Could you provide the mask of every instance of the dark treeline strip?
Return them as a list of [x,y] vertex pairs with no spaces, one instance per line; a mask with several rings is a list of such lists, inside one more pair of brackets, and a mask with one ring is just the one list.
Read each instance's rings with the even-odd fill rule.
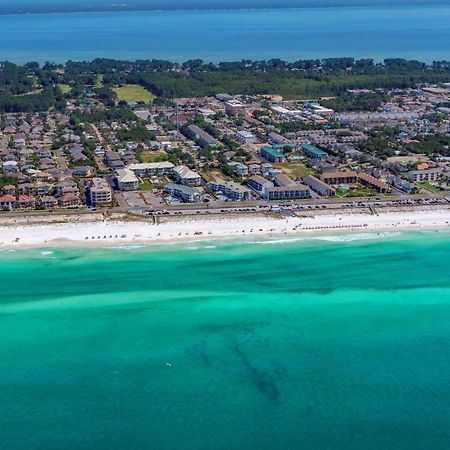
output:
[[[187,97],[213,95],[223,92],[231,94],[279,94],[286,98],[312,98],[326,96],[339,96],[337,108],[345,108],[347,101],[345,94],[349,89],[400,89],[416,87],[419,83],[438,83],[450,81],[450,61],[437,61],[429,64],[401,59],[387,59],[381,64],[371,59],[332,58],[321,60],[307,60],[288,62],[280,60],[224,62],[217,64],[205,63],[201,60],[191,60],[181,64],[158,60],[123,61],[104,59],[98,59],[88,62],[68,62],[64,65],[30,63],[20,66],[5,62],[0,64],[0,112],[40,111],[52,108],[64,108],[64,98],[82,98],[88,91],[102,101],[108,101],[110,107],[115,100],[111,86],[135,83],[145,87],[161,98]],[[57,84],[69,85],[71,89],[70,94],[62,94]],[[380,98],[362,98],[362,104],[370,103],[375,106]],[[102,86],[97,86],[101,74]]]

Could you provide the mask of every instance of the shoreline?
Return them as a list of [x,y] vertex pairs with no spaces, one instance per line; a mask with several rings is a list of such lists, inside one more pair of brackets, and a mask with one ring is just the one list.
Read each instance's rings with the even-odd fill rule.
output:
[[0,10],[0,16],[30,16],[53,15],[84,14],[119,13],[156,13],[213,12],[246,11],[250,12],[280,10],[296,10],[323,9],[327,10],[334,9],[373,8],[384,8],[401,7],[405,8],[418,7],[437,7],[448,6],[444,1],[430,4],[425,1],[417,1],[408,4],[406,1],[393,4],[387,1],[380,4],[369,0],[354,4],[340,3],[331,5],[323,4],[316,5],[312,3],[305,5],[279,6],[275,5],[258,7],[256,6],[243,7],[235,6],[227,7],[223,6],[217,7],[210,5],[204,7],[166,8],[152,8],[132,7],[120,5],[115,8],[95,8],[90,9],[56,10],[9,10],[2,12]]
[[155,224],[148,220],[128,221],[118,218],[113,219],[77,221],[58,223],[37,223],[18,224],[13,222],[0,224],[0,250],[59,247],[93,247],[138,244],[143,245],[166,244],[234,238],[248,238],[311,237],[338,232],[344,234],[388,232],[397,231],[450,230],[450,209],[441,208],[429,210],[382,211],[375,215],[367,212],[340,213],[325,211],[312,215],[277,218],[258,215],[243,215],[225,218],[166,220],[159,224]]

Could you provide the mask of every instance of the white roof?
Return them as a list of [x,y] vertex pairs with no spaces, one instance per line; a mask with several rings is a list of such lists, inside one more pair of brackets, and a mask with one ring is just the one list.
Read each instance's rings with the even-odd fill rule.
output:
[[174,170],[181,178],[188,179],[200,178],[200,175],[192,170],[186,166],[182,165],[174,167]]
[[146,163],[138,163],[129,165],[127,168],[134,171],[135,170],[140,170],[161,169],[169,169],[174,167],[174,166],[171,162],[167,161],[162,161],[164,162]]
[[115,172],[117,172],[117,177],[119,182],[122,183],[132,183],[139,182],[139,180],[138,179],[130,169],[119,169]]

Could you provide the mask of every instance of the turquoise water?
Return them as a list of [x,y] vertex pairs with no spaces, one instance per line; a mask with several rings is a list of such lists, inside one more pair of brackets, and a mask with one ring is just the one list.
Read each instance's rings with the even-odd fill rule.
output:
[[419,6],[341,7],[289,9],[111,12],[0,16],[0,60],[7,59],[14,62],[83,60],[98,57],[122,59],[156,58],[181,62],[191,58],[202,58],[208,61],[280,58],[289,60],[341,56],[368,57],[381,60],[387,57],[401,57],[426,61],[450,59],[450,5],[432,6]]
[[329,236],[327,240],[235,241],[192,243],[158,247],[32,250],[0,253],[1,296],[0,303],[0,438],[2,450],[141,449],[250,449],[450,449],[450,276],[450,233],[428,233],[416,234]]

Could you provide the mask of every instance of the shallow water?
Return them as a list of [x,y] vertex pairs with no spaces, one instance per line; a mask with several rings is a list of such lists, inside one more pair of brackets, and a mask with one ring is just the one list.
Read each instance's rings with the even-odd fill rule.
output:
[[424,449],[449,447],[450,381],[450,276],[450,234],[426,232],[326,236],[322,239],[221,241],[134,248],[26,250],[0,253],[1,296],[0,305],[0,436],[2,449],[238,449]]

